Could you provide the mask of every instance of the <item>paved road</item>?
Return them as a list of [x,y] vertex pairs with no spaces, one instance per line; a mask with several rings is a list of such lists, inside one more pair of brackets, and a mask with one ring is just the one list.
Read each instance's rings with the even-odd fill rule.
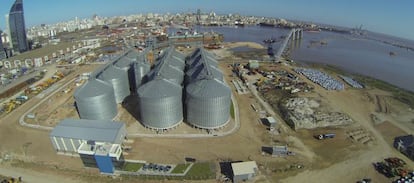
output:
[[[287,126],[285,122],[279,115],[275,113],[272,107],[260,97],[256,88],[251,84],[247,87],[251,90],[251,92],[256,98],[264,108],[268,114],[269,114],[276,119],[277,119],[278,122],[277,125],[282,128],[283,132],[292,132],[292,130]],[[251,81],[250,83],[252,83]]]
[[[47,130],[51,130],[54,128],[52,127],[39,125],[29,124],[24,121],[25,116],[29,114],[30,113],[44,102],[54,95],[56,93],[62,91],[63,88],[70,84],[78,78],[76,77],[70,80],[62,86],[57,89],[56,89],[45,98],[44,98],[31,108],[24,113],[20,118],[19,120],[19,124],[23,126],[38,129]],[[38,97],[33,97],[36,98]]]

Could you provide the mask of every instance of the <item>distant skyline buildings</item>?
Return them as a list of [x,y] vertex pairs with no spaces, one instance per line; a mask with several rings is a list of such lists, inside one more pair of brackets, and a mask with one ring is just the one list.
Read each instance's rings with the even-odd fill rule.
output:
[[23,4],[22,0],[16,0],[15,2],[10,9],[9,18],[9,23],[9,33],[11,38],[12,48],[15,52],[23,53],[29,50],[29,47],[27,39],[25,23],[24,16]]
[[[82,19],[89,18],[94,14],[104,17],[123,16],[135,14],[158,13],[162,14],[169,13],[178,13],[195,12],[199,8],[204,12],[208,12],[215,11],[218,15],[227,14],[233,14],[237,13],[244,16],[261,16],[303,21],[341,26],[352,28],[362,25],[364,29],[377,32],[410,39],[414,41],[414,34],[410,31],[414,29],[414,24],[411,24],[414,11],[411,10],[414,5],[414,1],[400,1],[396,2],[387,0],[353,0],[343,1],[321,0],[307,1],[309,0],[292,0],[288,1],[278,0],[258,0],[254,1],[242,0],[230,0],[222,1],[216,0],[204,1],[172,0],[168,1],[162,0],[143,0],[139,1],[133,0],[114,1],[108,0],[76,0],[66,1],[44,0],[40,1],[32,0],[24,0],[26,20],[26,27],[30,27],[43,24],[52,24],[72,20],[76,17]],[[15,0],[2,0],[2,6],[0,8],[0,15],[7,14],[10,6]],[[6,22],[0,20],[0,28],[4,30]]]

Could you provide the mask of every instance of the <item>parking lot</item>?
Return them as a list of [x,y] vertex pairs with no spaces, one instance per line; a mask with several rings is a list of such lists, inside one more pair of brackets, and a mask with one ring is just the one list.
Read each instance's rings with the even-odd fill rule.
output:
[[144,164],[140,170],[138,170],[139,173],[146,174],[152,174],[156,175],[161,174],[169,174],[173,170],[173,166],[176,167],[173,165],[163,165],[150,163],[148,164]]

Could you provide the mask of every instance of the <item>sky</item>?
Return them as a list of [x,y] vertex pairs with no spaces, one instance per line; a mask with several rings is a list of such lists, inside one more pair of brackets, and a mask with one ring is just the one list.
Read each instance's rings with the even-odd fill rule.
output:
[[[102,16],[108,16],[125,15],[145,13],[166,13],[195,12],[198,8],[205,12],[209,12],[213,11],[219,14],[238,13],[242,15],[250,15],[282,18],[343,26],[353,28],[360,25],[365,29],[372,31],[410,39],[414,41],[414,25],[413,21],[414,15],[414,1],[412,0],[307,0],[192,0],[58,0],[23,0],[26,27],[30,27],[35,25],[55,23],[72,19],[75,17],[84,18],[88,18],[95,14]],[[0,11],[0,29],[5,30],[5,15],[9,12],[14,0],[1,0]]]

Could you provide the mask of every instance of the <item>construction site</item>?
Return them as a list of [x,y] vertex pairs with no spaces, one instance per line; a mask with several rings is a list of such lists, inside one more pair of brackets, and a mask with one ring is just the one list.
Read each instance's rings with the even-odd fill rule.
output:
[[[409,176],[414,167],[411,160],[393,148],[393,141],[396,136],[411,134],[414,127],[410,120],[414,119],[411,107],[393,98],[390,92],[378,89],[367,83],[358,83],[349,75],[344,75],[322,67],[316,67],[303,71],[303,65],[280,58],[280,63],[270,62],[263,46],[255,43],[245,42],[224,43],[223,48],[210,50],[177,46],[158,50],[150,54],[134,49],[121,50],[112,60],[103,64],[84,64],[58,69],[56,64],[51,64],[33,81],[20,88],[18,93],[5,102],[0,127],[2,169],[18,170],[27,169],[26,175],[36,177],[51,174],[50,182],[73,182],[74,177],[81,182],[136,182],[136,179],[152,182],[163,180],[171,182],[180,182],[184,179],[194,182],[225,182],[231,178],[221,165],[227,162],[256,161],[259,172],[253,180],[257,182],[308,182],[312,180],[324,182],[354,182],[368,178],[374,182],[391,182],[405,176]],[[109,144],[100,144],[101,135],[86,138],[96,138],[94,144],[82,142],[72,145],[80,147],[71,149],[65,139],[54,133],[54,127],[68,127],[73,121],[81,130],[84,120],[94,120],[113,127],[113,133],[125,130],[126,134],[122,141],[110,140],[113,149],[122,149],[123,155],[116,154],[117,160],[128,160],[120,168],[130,174],[108,178],[99,174],[102,170],[84,168],[93,155],[100,154],[100,149],[90,152],[90,146],[105,147]],[[244,46],[260,50],[248,53],[237,53],[230,50]],[[283,152],[276,156],[261,150],[263,146]],[[134,170],[125,170],[130,160],[135,160]],[[273,117],[272,126],[261,119]],[[73,132],[71,143],[77,141]],[[61,122],[68,118],[70,122]]]

